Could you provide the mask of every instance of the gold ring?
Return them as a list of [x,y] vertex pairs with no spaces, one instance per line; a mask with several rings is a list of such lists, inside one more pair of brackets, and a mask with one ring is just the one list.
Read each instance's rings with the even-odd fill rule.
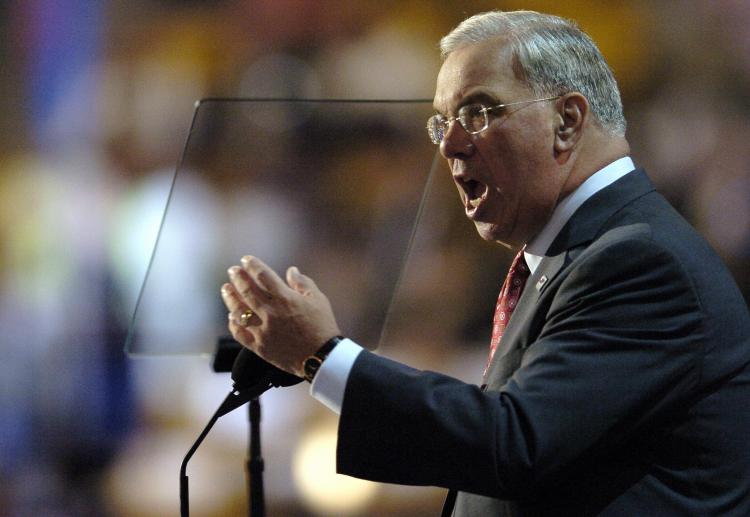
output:
[[254,313],[253,309],[247,308],[240,316],[239,320],[239,324],[244,327],[245,327],[249,326],[250,322],[250,320],[254,314]]

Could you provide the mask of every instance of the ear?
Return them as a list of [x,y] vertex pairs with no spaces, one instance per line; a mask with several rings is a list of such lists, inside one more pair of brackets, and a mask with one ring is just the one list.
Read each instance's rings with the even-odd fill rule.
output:
[[587,99],[581,94],[577,92],[572,92],[562,96],[558,104],[557,123],[554,146],[556,153],[565,153],[571,151],[576,145],[582,136],[585,124],[589,115],[589,105]]

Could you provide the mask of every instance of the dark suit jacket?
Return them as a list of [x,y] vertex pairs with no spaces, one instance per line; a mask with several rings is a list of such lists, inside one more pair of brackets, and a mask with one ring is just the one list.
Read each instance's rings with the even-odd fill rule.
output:
[[455,516],[591,516],[750,515],[750,317],[739,290],[713,251],[655,190],[643,171],[635,171],[594,195],[574,214],[528,281],[488,373],[488,390],[436,373],[418,371],[368,352],[360,353],[347,382],[339,428],[337,462],[341,473],[383,482],[440,486],[460,490],[454,512]]

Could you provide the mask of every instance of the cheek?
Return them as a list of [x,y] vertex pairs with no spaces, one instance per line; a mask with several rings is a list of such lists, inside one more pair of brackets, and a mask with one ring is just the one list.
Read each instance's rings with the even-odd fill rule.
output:
[[529,169],[534,169],[543,152],[543,145],[539,138],[538,132],[533,132],[527,127],[513,127],[507,125],[491,134],[482,144],[479,150],[484,160],[492,171],[493,175],[499,180],[514,179],[527,173]]
[[547,216],[550,208],[556,204],[559,191],[558,179],[546,160],[542,146],[516,140],[503,151],[494,153],[489,167],[491,171],[491,184],[498,192],[501,204],[495,208],[503,213],[502,219],[509,223],[509,219],[514,219],[513,224],[530,225],[534,226],[537,218]]
[[519,151],[505,148],[502,152],[495,152],[486,160],[488,173],[487,182],[492,190],[496,190],[499,195],[509,202],[525,197],[525,191],[532,188],[537,175],[537,166],[533,157]]

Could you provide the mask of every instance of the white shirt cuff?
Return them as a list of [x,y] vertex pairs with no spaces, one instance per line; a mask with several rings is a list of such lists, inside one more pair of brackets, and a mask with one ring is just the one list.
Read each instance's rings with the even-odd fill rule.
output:
[[337,414],[341,413],[345,389],[349,374],[357,357],[363,348],[346,337],[337,344],[321,365],[310,386],[310,394]]

